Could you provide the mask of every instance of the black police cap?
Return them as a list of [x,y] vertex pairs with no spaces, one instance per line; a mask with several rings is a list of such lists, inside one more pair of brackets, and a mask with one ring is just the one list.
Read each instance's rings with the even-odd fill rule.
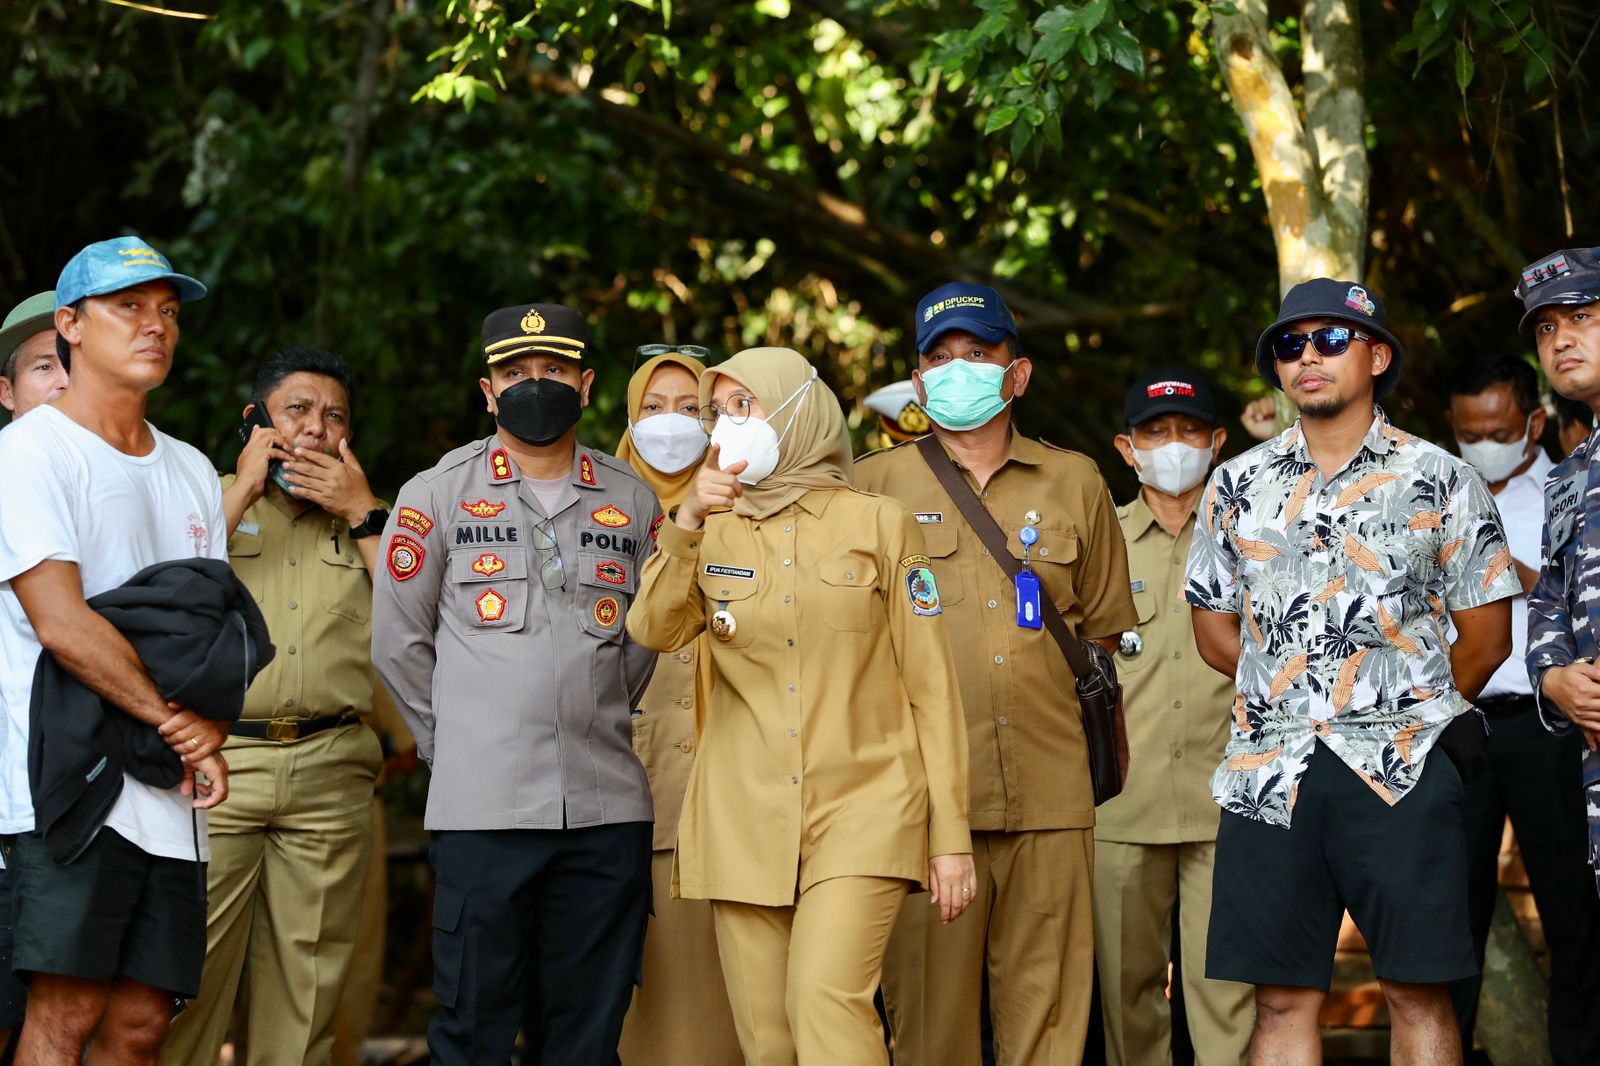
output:
[[498,309],[486,316],[482,328],[482,345],[486,363],[491,365],[513,357],[529,354],[547,354],[578,360],[582,359],[588,343],[588,328],[584,315],[576,310],[559,304],[528,304]]

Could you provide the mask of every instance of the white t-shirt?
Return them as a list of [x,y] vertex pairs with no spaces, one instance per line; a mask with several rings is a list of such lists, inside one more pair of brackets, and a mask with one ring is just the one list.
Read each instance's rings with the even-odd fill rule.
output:
[[[1535,571],[1540,567],[1544,521],[1544,482],[1554,465],[1541,446],[1528,470],[1508,480],[1495,497],[1512,557]],[[1512,652],[1486,683],[1479,698],[1533,695],[1526,664],[1528,612],[1526,596],[1519,595],[1512,602]]]
[[[77,563],[86,599],[118,587],[146,566],[187,557],[226,558],[226,529],[219,481],[209,461],[197,450],[154,429],[155,448],[146,456],[125,455],[51,406],[41,406],[0,433],[0,698],[6,718],[0,747],[0,833],[32,831],[34,819],[27,769],[30,693],[40,646],[9,581],[46,560]],[[150,854],[194,861],[196,853],[192,800],[175,788],[161,791],[128,776],[105,824]],[[198,812],[199,857],[209,859],[205,813]]]

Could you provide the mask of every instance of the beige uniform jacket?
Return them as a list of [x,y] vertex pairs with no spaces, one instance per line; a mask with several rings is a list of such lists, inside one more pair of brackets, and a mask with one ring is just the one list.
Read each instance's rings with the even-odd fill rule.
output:
[[[373,601],[373,661],[432,771],[425,818],[428,830],[573,828],[652,820],[647,777],[632,747],[630,714],[655,668],[656,655],[625,638],[624,625],[643,562],[653,551],[651,531],[661,512],[652,491],[620,461],[577,444],[566,501],[548,517],[506,453],[493,437],[458,448],[404,486],[384,531]],[[553,529],[564,571],[564,587],[546,589],[539,529]]]
[[[1084,829],[1094,825],[1093,793],[1073,676],[1059,645],[1046,630],[1017,626],[1015,588],[939,484],[913,443],[858,459],[854,475],[857,487],[896,498],[917,515],[943,596],[944,616],[955,651],[972,765],[970,826],[976,830]],[[1112,636],[1135,624],[1124,543],[1108,488],[1091,459],[1013,433],[1006,460],[979,496],[1006,535],[1015,557],[1023,554],[1018,532],[1027,523],[1040,535],[1030,554],[1032,568],[1069,627],[1084,638]],[[962,471],[970,486],[977,488],[970,472]]]
[[1097,809],[1096,839],[1139,844],[1172,844],[1215,840],[1221,810],[1211,796],[1210,779],[1227,743],[1235,690],[1232,679],[1206,666],[1195,647],[1191,612],[1184,596],[1186,568],[1195,521],[1192,514],[1176,539],[1160,526],[1141,496],[1117,510],[1127,542],[1130,582],[1139,622],[1127,631],[1115,660],[1123,691],[1130,750],[1130,773],[1123,793]]
[[[247,509],[228,544],[229,561],[236,575],[256,598],[278,653],[249,686],[242,717],[246,719],[309,718],[337,715],[366,715],[372,711],[375,680],[371,664],[371,631],[372,581],[344,520],[314,506],[298,514],[280,488],[270,481],[263,496]],[[221,478],[225,489],[235,480],[232,474]]]
[[738,625],[730,640],[703,639],[709,679],[709,702],[679,828],[676,876],[678,895],[785,907],[815,883],[836,876],[879,876],[925,883],[929,854],[968,852],[966,750],[949,639],[924,586],[911,587],[927,563],[915,521],[895,502],[846,489],[814,491],[764,520],[714,513],[700,532],[688,533],[669,521],[660,528],[660,552],[646,565],[638,609],[629,618],[630,631],[642,644],[665,651],[684,647],[705,631],[714,611],[728,610]]
[[652,850],[671,850],[676,844],[679,818],[694,758],[697,742],[696,642],[675,651],[660,654],[655,671],[633,718],[633,745],[648,775],[655,813]]

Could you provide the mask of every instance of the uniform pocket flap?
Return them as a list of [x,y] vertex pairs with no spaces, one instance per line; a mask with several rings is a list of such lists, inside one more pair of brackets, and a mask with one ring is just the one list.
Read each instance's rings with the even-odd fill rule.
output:
[[318,557],[324,563],[348,568],[365,570],[365,563],[354,540],[346,534],[328,536],[318,542]]
[[443,884],[436,885],[433,921],[434,928],[447,933],[454,933],[458,928],[464,907],[466,897],[464,892]]
[[1148,623],[1153,619],[1158,606],[1153,592],[1142,590],[1131,594],[1137,612],[1138,624],[1142,626]]
[[[818,568],[818,574],[825,583],[838,587],[865,588],[874,586],[877,581],[877,567],[875,561],[856,557],[847,556],[825,561]],[[923,565],[919,562],[914,561],[910,565]]]
[[252,557],[261,555],[263,545],[263,538],[258,534],[252,534],[237,532],[228,540],[227,549],[229,557]]
[[589,551],[580,551],[578,558],[578,576],[580,584],[617,591],[631,595],[637,587],[636,565],[630,556],[616,553]]
[[[1078,539],[1076,533],[1044,530],[1039,530],[1038,540],[1030,551],[1030,558],[1040,561],[1064,565],[1072,563],[1077,559],[1079,550]],[[1013,536],[1013,541],[1016,546],[1015,552],[1020,558],[1021,552],[1021,542]]]
[[944,558],[954,554],[958,545],[958,532],[954,524],[945,522],[928,524],[921,526],[927,554],[934,558]]
[[452,551],[450,555],[450,572],[452,581],[458,583],[483,582],[493,580],[518,580],[527,578],[527,563],[524,551],[520,548],[506,548],[498,547],[492,550],[473,549]]

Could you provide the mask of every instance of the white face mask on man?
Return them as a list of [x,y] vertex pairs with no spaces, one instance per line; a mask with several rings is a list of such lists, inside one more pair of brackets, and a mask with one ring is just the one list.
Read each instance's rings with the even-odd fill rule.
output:
[[1456,438],[1461,457],[1479,470],[1488,482],[1495,483],[1505,480],[1528,458],[1531,430],[1531,412],[1525,424],[1523,435],[1516,441],[1507,443],[1485,440],[1468,443]]
[[1153,449],[1131,448],[1136,461],[1136,471],[1139,482],[1167,495],[1179,496],[1202,483],[1210,469],[1213,447],[1199,448],[1175,442]]

